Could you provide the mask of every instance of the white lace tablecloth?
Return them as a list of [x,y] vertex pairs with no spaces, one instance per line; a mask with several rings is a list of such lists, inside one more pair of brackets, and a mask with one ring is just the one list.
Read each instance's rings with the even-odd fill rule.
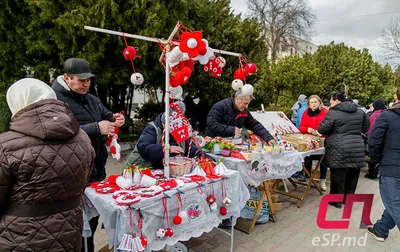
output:
[[[192,237],[199,237],[205,232],[210,232],[213,228],[217,227],[222,219],[233,217],[233,226],[240,215],[240,211],[245,205],[250,196],[247,188],[237,171],[230,171],[228,178],[224,180],[227,196],[232,200],[231,205],[227,208],[228,212],[226,216],[222,217],[219,213],[219,208],[222,204],[222,198],[221,179],[215,180],[215,183],[207,182],[203,183],[203,194],[199,193],[198,185],[195,183],[186,184],[179,190],[185,193],[181,194],[183,206],[182,210],[187,210],[192,207],[197,207],[202,212],[195,218],[189,218],[187,222],[177,226],[173,225],[172,218],[177,215],[178,201],[176,195],[177,189],[167,191],[166,194],[171,197],[167,199],[170,226],[174,232],[173,237],[160,239],[156,237],[156,232],[162,225],[164,212],[162,202],[163,194],[150,198],[142,198],[141,201],[134,205],[135,209],[140,209],[143,216],[143,234],[148,241],[147,251],[164,249],[165,245],[173,245],[180,241],[184,241],[188,240]],[[87,188],[85,191],[86,201],[91,201],[84,208],[90,208],[91,204],[95,208],[102,218],[108,236],[109,248],[113,246],[115,250],[124,233],[133,231],[139,234],[137,223],[138,218],[135,210],[132,213],[133,229],[130,225],[130,212],[127,207],[118,206],[115,204],[111,194],[97,194],[93,188]],[[210,212],[210,208],[206,200],[207,196],[212,193],[212,188],[211,184],[213,184],[214,196],[217,198],[218,210],[214,212]],[[85,209],[84,213],[93,213],[93,210]],[[164,228],[166,228],[165,221]]]
[[326,148],[322,147],[316,150],[312,150],[305,152],[300,152],[300,153],[303,158],[303,159],[308,156],[315,155],[324,155],[325,153],[325,149]]
[[[264,160],[266,169],[262,169],[254,170],[250,173],[251,168],[250,163],[252,162],[244,160],[231,157],[226,157],[224,162],[225,166],[229,169],[235,170],[239,172],[246,185],[258,186],[264,181],[274,179],[284,179],[289,178],[296,172],[302,170],[303,156],[299,152],[294,150],[295,151],[285,151],[280,155],[272,156],[270,152],[265,152],[261,153],[258,159],[260,162]],[[223,157],[212,154],[210,154],[214,157],[218,159]]]

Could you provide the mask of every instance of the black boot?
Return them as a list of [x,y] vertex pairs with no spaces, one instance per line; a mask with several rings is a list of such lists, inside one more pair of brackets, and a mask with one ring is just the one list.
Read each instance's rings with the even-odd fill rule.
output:
[[335,207],[340,209],[341,207],[342,209],[342,203],[336,202],[329,202],[328,204]]
[[366,178],[377,181],[378,180],[377,176],[372,175],[368,173],[366,175],[365,173],[365,178]]

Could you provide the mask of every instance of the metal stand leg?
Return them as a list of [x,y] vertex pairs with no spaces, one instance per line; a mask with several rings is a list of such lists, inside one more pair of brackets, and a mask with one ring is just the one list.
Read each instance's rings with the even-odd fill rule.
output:
[[233,252],[233,248],[234,236],[234,225],[231,225],[231,241],[230,252]]
[[88,252],[88,246],[87,241],[87,237],[84,237],[84,246],[85,252]]

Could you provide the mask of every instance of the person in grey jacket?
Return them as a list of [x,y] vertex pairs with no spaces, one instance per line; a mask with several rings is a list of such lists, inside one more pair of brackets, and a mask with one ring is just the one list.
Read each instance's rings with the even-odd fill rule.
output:
[[[356,189],[360,172],[360,168],[364,167],[365,154],[364,141],[361,134],[367,132],[369,128],[369,120],[365,113],[352,101],[347,101],[344,92],[339,92],[331,94],[330,101],[331,107],[325,118],[320,124],[318,128],[318,133],[327,136],[325,142],[325,151],[326,165],[330,168],[331,178],[330,194],[353,194]],[[328,203],[340,209],[343,204],[335,202],[330,202]]]
[[296,125],[298,116],[298,112],[302,105],[305,101],[307,97],[306,95],[302,94],[300,94],[298,98],[298,102],[297,100],[292,107],[291,110],[292,111],[291,120],[292,121],[294,125]]

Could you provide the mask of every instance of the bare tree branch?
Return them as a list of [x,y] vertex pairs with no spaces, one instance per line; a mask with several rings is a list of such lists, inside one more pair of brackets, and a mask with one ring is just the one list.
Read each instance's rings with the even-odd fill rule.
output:
[[267,37],[268,44],[271,51],[272,60],[276,59],[279,48],[281,44],[292,47],[296,44],[295,41],[299,38],[307,40],[310,36],[312,28],[316,20],[316,16],[308,5],[307,0],[248,0],[247,4],[251,14],[254,17],[262,24],[264,28],[263,35]]
[[391,20],[388,26],[383,29],[382,33],[382,37],[381,46],[384,50],[384,58],[389,61],[399,60],[400,58],[400,18],[396,18],[398,19],[391,19]]

